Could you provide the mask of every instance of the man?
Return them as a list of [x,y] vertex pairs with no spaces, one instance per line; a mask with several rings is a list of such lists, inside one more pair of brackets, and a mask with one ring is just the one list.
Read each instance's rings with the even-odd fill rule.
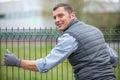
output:
[[50,54],[49,54],[44,58],[43,58],[36,60],[24,60],[18,59],[15,55],[11,53],[7,50],[5,56],[4,61],[7,66],[15,66],[30,70],[37,71],[44,73],[47,72],[55,66],[66,59],[67,58],[72,66],[74,72],[75,78],[75,80],[115,80],[115,76],[113,72],[111,63],[110,62],[110,58],[109,51],[108,49],[102,33],[98,29],[94,27],[81,22],[76,18],[74,10],[69,4],[60,3],[53,8],[53,14],[54,22],[58,28],[58,30],[62,31],[63,33],[58,39],[56,46],[51,50]]

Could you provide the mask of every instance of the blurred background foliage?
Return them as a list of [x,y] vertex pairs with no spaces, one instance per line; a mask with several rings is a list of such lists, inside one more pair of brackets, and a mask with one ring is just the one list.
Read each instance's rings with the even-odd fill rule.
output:
[[[53,16],[51,16],[52,14],[52,7],[56,4],[62,2],[60,3],[65,2],[66,2],[70,4],[74,7],[76,14],[76,15],[78,19],[87,23],[93,25],[97,27],[106,29],[107,28],[114,28],[112,27],[120,28],[120,5],[119,7],[120,3],[120,0],[117,2],[119,3],[112,2],[115,0],[109,0],[109,2],[102,1],[92,0],[78,0],[80,1],[76,0],[44,0],[43,3],[43,12],[42,12],[44,17],[49,18]],[[116,10],[116,6],[118,6],[117,8]],[[111,8],[113,9],[110,9]]]

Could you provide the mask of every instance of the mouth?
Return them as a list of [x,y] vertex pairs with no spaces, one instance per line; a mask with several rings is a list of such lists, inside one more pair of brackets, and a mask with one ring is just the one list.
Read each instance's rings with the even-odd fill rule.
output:
[[58,26],[57,24],[58,28],[62,27],[62,24],[58,24]]
[[62,27],[63,23],[64,22],[60,22],[56,24],[58,27],[58,28]]

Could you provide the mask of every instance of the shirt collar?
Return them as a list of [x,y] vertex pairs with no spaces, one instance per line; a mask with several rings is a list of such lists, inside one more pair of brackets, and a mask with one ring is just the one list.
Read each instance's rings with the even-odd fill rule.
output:
[[74,24],[79,21],[76,17],[75,19],[71,20],[70,24],[68,26],[64,31],[65,31]]

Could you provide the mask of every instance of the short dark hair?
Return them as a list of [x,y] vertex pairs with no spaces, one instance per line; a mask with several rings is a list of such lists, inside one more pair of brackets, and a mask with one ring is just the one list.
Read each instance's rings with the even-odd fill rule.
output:
[[54,11],[60,7],[64,7],[65,10],[69,12],[67,13],[71,13],[75,11],[74,10],[73,8],[70,4],[64,3],[60,3],[56,5],[53,9],[53,11]]

